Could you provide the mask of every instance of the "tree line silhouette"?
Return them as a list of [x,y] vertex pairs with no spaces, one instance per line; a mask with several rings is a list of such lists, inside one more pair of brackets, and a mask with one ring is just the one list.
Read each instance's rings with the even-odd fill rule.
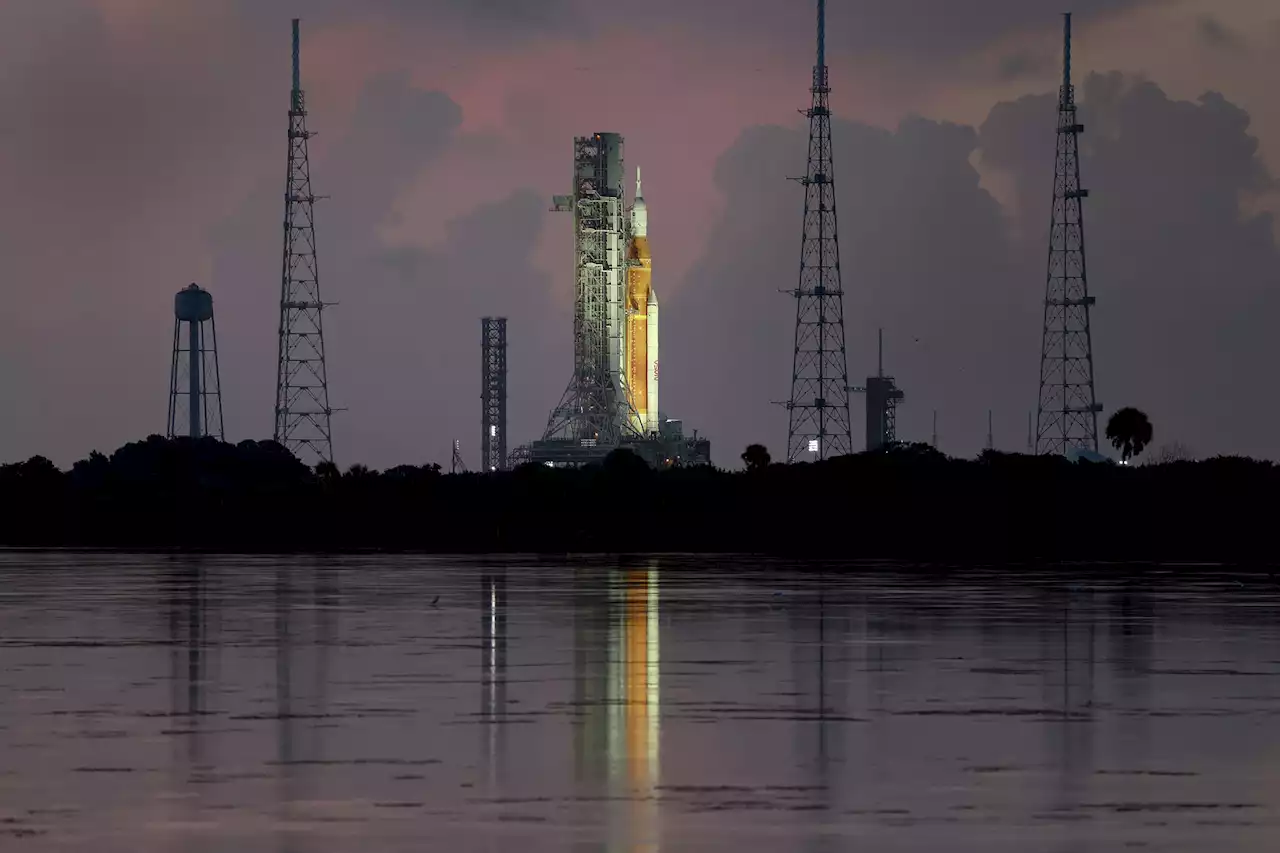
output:
[[42,547],[182,548],[233,551],[414,550],[428,552],[743,552],[895,560],[992,561],[1079,560],[1235,560],[1270,557],[1274,549],[1267,524],[1280,473],[1271,462],[1229,457],[1127,467],[987,451],[976,459],[950,459],[927,445],[911,444],[809,464],[773,464],[765,448],[755,444],[743,454],[747,470],[727,471],[706,466],[653,470],[631,453],[617,450],[601,464],[571,471],[527,465],[511,472],[444,474],[438,465],[400,466],[379,472],[356,464],[343,473],[331,465],[308,468],[275,442],[166,439],[154,436],[105,455],[96,452],[64,472],[42,457],[0,467],[0,545]]

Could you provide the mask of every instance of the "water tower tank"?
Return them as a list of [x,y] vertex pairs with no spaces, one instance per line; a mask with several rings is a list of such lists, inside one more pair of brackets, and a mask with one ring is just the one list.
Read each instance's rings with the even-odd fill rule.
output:
[[198,323],[210,320],[213,316],[212,295],[194,283],[176,293],[175,300],[175,316],[178,321]]

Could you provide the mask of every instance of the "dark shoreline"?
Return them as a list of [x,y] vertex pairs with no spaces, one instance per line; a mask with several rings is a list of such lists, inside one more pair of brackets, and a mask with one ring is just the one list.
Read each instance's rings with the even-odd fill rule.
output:
[[168,441],[155,437],[82,462],[66,473],[39,459],[0,467],[0,546],[226,553],[603,554],[713,554],[951,563],[1023,564],[1062,561],[1260,563],[1280,556],[1269,511],[1280,486],[1280,471],[1269,462],[1235,458],[1131,467],[992,453],[975,460],[950,459],[919,445],[806,465],[775,465],[738,473],[698,467],[652,471],[637,459],[622,454],[600,466],[575,471],[530,467],[494,474],[444,475],[434,466],[313,472],[272,442]]

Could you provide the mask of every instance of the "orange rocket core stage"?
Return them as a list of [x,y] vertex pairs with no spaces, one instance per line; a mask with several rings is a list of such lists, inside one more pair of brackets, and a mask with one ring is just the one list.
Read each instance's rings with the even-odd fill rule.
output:
[[648,312],[651,290],[651,259],[647,236],[633,236],[628,251],[628,259],[639,263],[627,269],[626,321],[627,333],[626,381],[635,407],[642,420],[648,411],[648,373],[649,369],[648,334]]

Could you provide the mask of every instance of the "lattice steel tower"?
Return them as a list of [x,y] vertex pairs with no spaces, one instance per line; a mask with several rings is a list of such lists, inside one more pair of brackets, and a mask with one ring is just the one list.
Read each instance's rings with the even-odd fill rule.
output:
[[507,320],[503,317],[483,317],[482,322],[482,408],[481,471],[488,472],[505,469],[507,462]]
[[306,463],[333,462],[330,422],[332,411],[329,401],[322,320],[325,303],[321,300],[314,223],[314,196],[310,178],[308,144],[311,133],[307,130],[305,100],[300,84],[300,54],[299,19],[292,20],[292,84],[289,131],[288,168],[285,189],[284,247],[283,253],[274,438]]
[[813,69],[812,99],[809,111],[809,149],[807,175],[799,181],[806,188],[799,284],[791,293],[797,298],[792,387],[787,407],[789,412],[788,463],[808,458],[822,459],[852,453],[846,355],[831,136],[828,70],[825,63],[825,1],[818,0],[817,31],[817,62]]
[[1082,202],[1090,194],[1080,186],[1079,137],[1084,128],[1078,121],[1074,89],[1071,79],[1071,14],[1064,15],[1064,70],[1059,102],[1054,185],[1040,371],[1040,379],[1035,448],[1037,454],[1065,454],[1071,449],[1097,451],[1097,416],[1102,406],[1096,401],[1089,311],[1095,300],[1088,292]]

